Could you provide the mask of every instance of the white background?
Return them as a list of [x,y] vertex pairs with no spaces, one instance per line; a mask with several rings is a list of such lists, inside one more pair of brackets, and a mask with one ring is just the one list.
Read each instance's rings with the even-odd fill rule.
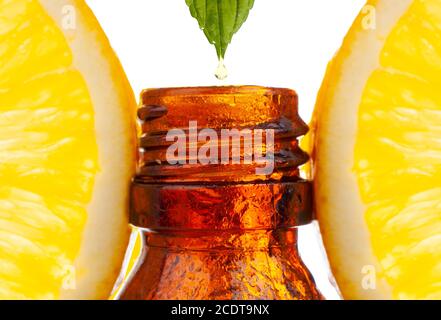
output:
[[[247,21],[233,40],[225,57],[230,76],[226,81],[221,82],[214,77],[217,60],[215,49],[209,44],[197,23],[191,16],[184,0],[87,0],[100,21],[121,61],[136,94],[145,88],[180,86],[211,85],[261,85],[294,88],[300,96],[300,114],[308,122],[313,109],[317,92],[319,88],[328,62],[339,47],[344,36],[358,12],[364,4],[364,0],[255,0],[255,5]],[[324,294],[329,298],[337,298],[336,293],[329,284],[327,271],[320,250],[313,232],[309,231],[303,233],[301,240],[301,248],[305,259],[315,275],[316,279]]]

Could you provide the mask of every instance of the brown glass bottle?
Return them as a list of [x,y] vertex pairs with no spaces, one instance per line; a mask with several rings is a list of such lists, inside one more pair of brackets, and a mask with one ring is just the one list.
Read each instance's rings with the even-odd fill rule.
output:
[[[310,183],[299,178],[299,166],[307,161],[309,157],[298,147],[298,137],[306,133],[308,128],[298,115],[296,94],[293,90],[257,87],[224,87],[202,88],[157,89],[143,91],[139,116],[142,121],[143,135],[140,140],[141,160],[138,174],[132,186],[131,211],[131,223],[143,231],[143,252],[136,268],[118,294],[118,299],[166,299],[181,300],[194,299],[215,300],[272,299],[281,300],[304,299],[323,299],[299,254],[297,244],[298,227],[312,221],[312,192]],[[217,133],[218,162],[202,163],[199,158],[201,148],[208,140],[196,139],[205,128]],[[173,141],[167,141],[167,133],[180,128],[185,134],[185,156],[179,155],[171,161],[169,151]],[[272,153],[273,169],[263,174],[256,172],[264,165],[251,156],[246,146],[252,146],[262,155]],[[231,137],[221,135],[227,129],[236,129],[240,131],[240,147],[234,150]],[[258,145],[257,134],[272,131],[275,140],[263,135]],[[216,153],[210,148],[209,156],[214,160]],[[197,130],[191,129],[190,122],[197,125]]]

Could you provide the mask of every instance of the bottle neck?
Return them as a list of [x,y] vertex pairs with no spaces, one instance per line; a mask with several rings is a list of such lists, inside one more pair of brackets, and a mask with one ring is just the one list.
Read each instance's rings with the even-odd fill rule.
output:
[[218,231],[168,231],[156,232],[145,230],[142,232],[144,245],[149,250],[154,248],[166,249],[171,251],[184,253],[185,252],[202,251],[211,252],[220,250],[231,251],[254,252],[269,252],[276,250],[288,252],[292,255],[298,256],[297,238],[299,231],[295,228],[289,229],[266,230]]
[[142,106],[138,113],[142,123],[143,135],[140,140],[141,160],[138,174],[132,186],[131,211],[131,223],[137,227],[157,232],[172,231],[230,231],[276,230],[296,227],[310,222],[312,218],[312,189],[309,183],[299,177],[299,166],[308,161],[308,155],[299,148],[298,138],[309,130],[298,114],[298,101],[296,93],[292,90],[260,87],[204,87],[195,88],[153,89],[144,91],[141,98]]
[[142,126],[143,134],[140,140],[140,162],[137,181],[147,183],[236,183],[291,180],[298,179],[300,166],[308,161],[308,155],[299,148],[298,138],[307,133],[308,127],[299,116],[297,110],[298,100],[294,90],[256,87],[204,87],[196,88],[157,89],[144,91],[141,97],[142,105],[138,113]]
[[291,228],[309,223],[312,219],[312,188],[310,182],[301,180],[291,182],[239,184],[218,184],[196,185],[156,184],[134,183],[132,187],[131,212],[131,223],[138,227],[154,231],[234,231],[273,230]]

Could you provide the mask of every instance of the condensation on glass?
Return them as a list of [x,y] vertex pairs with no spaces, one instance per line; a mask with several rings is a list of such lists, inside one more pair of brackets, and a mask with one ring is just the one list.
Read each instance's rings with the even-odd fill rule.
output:
[[[118,294],[118,299],[167,300],[210,299],[217,300],[268,299],[284,300],[305,299],[323,299],[311,274],[301,258],[298,249],[298,229],[312,221],[313,213],[311,183],[300,178],[298,167],[308,161],[308,156],[299,147],[298,138],[307,132],[308,128],[298,115],[298,98],[293,90],[259,87],[200,87],[144,90],[139,111],[143,134],[140,140],[140,163],[138,173],[132,185],[131,200],[131,223],[142,230],[143,251],[136,267]],[[229,162],[204,164],[189,161],[190,155],[196,155],[203,142],[186,144],[186,163],[170,164],[167,160],[167,151],[174,141],[167,141],[167,133],[175,129],[182,129],[188,137],[192,134],[189,130],[189,121],[197,122],[198,131],[211,128],[220,134],[222,129],[255,130],[272,130],[274,134],[274,170],[266,175],[256,175],[256,169],[262,164]],[[219,151],[228,141],[219,140]],[[244,146],[241,150],[241,160],[246,157]],[[266,150],[268,141],[264,140],[262,149]]]

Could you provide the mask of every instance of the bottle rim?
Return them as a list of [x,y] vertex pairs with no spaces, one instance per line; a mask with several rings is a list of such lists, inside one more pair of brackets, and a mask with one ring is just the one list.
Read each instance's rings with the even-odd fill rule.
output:
[[275,87],[269,87],[254,85],[246,85],[244,86],[206,86],[184,87],[156,88],[152,88],[146,89],[141,92],[141,101],[143,102],[147,99],[154,97],[165,96],[182,96],[221,95],[225,94],[236,95],[267,95],[290,96],[298,97],[296,91],[292,89]]

